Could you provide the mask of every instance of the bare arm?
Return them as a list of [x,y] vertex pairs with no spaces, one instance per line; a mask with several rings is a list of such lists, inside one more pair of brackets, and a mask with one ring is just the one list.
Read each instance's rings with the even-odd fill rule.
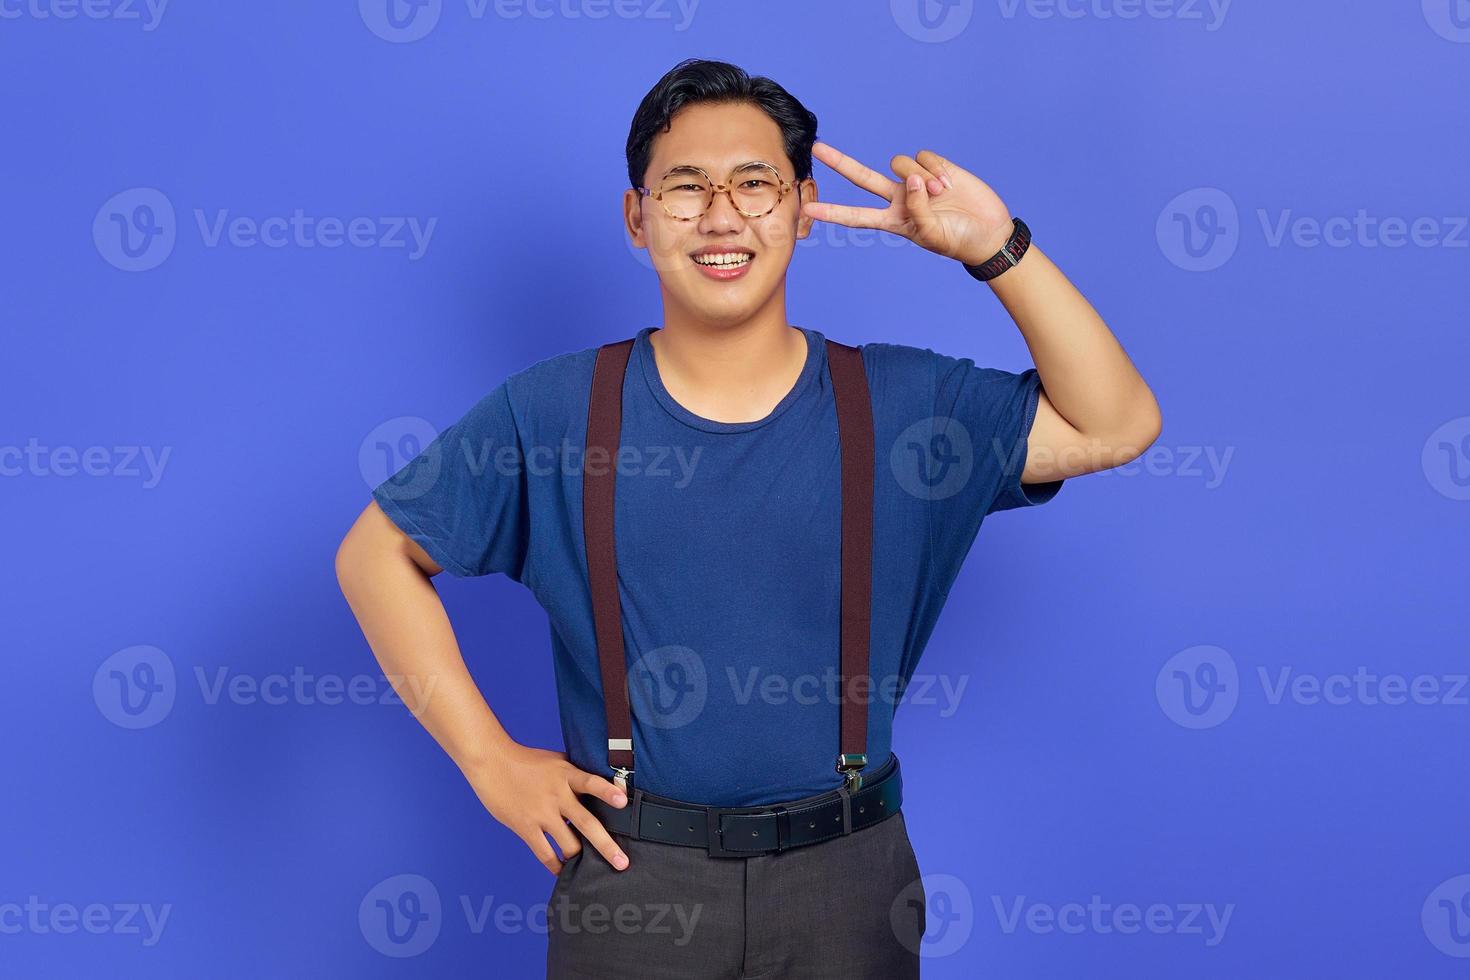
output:
[[[1033,243],[1019,263],[988,282],[1020,329],[1032,355],[1044,389],[1028,439],[1022,483],[1047,482],[1118,466],[1138,456],[1156,439],[1162,425],[1158,403],[1101,317],[1051,260]],[[950,159],[925,149],[914,156],[896,155],[890,160],[897,182],[820,141],[813,144],[813,155],[856,184],[889,202],[885,209],[818,203],[815,192],[801,205],[802,221],[824,220],[859,228],[876,228],[900,235],[937,254],[976,266],[992,258],[1006,242],[1014,229],[1010,211],[988,184]]]
[[611,781],[574,767],[563,753],[523,746],[513,741],[492,712],[467,669],[446,611],[430,579],[442,570],[417,542],[405,535],[373,502],[363,511],[340,544],[336,557],[336,572],[341,589],[386,677],[417,719],[458,766],[491,814],[523,839],[547,869],[558,874],[562,864],[544,835],[553,836],[565,858],[579,851],[582,844],[567,823],[569,819],[615,867],[626,867],[626,858],[601,823],[576,798],[577,793],[591,793],[618,807],[627,800]]
[[1122,465],[1141,454],[1158,437],[1162,418],[1157,400],[1101,317],[1054,263],[1033,243],[1019,263],[988,283],[1017,324],[1032,356],[1043,387],[1028,441],[1027,460],[1020,481],[1024,483],[1046,482]]

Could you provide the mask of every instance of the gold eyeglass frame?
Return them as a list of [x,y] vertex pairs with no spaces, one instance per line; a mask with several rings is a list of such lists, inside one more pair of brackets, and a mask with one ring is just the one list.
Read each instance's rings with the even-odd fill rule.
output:
[[767,212],[755,213],[746,212],[735,203],[731,186],[726,183],[717,183],[703,168],[692,165],[680,165],[672,168],[660,178],[660,186],[673,172],[685,170],[693,171],[703,176],[710,189],[708,204],[699,214],[687,217],[673,214],[662,199],[663,189],[656,193],[646,186],[638,185],[635,189],[659,202],[660,206],[671,219],[682,221],[689,221],[701,219],[713,206],[715,198],[721,191],[726,194],[737,213],[749,218],[759,218],[774,212],[784,200],[785,195],[796,185],[786,180],[773,165],[757,161],[742,166],[731,172],[727,180],[734,178],[738,173],[758,167],[768,170],[775,175],[778,181],[778,199]]

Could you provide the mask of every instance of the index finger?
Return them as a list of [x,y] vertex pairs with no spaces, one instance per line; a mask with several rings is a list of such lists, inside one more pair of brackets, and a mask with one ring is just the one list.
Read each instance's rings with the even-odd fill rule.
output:
[[828,144],[817,140],[812,146],[813,154],[820,160],[858,186],[875,194],[891,202],[898,189],[899,185],[894,181],[864,165]]
[[596,796],[615,807],[620,807],[627,803],[627,794],[610,780],[580,769],[575,769],[567,782],[576,793],[583,793]]

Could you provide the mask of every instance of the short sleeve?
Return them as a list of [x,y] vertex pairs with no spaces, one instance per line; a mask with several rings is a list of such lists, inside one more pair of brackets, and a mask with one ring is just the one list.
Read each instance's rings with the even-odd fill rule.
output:
[[930,468],[944,461],[952,468],[944,480],[937,480],[930,498],[935,559],[945,583],[953,580],[985,517],[995,512],[1045,503],[1055,497],[1064,480],[1022,486],[1020,478],[1026,462],[1028,439],[1041,393],[1041,379],[1034,367],[1018,373],[975,365],[971,359],[936,355],[937,363]]
[[467,577],[499,572],[521,582],[529,543],[529,507],[523,451],[506,384],[502,382],[393,475],[375,488],[372,495],[381,509],[439,565],[456,576]]

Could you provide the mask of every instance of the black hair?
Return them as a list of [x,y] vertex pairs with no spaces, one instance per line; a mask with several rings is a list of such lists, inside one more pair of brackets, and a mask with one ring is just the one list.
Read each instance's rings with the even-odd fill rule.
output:
[[753,104],[767,113],[781,129],[785,153],[793,165],[797,182],[812,176],[811,149],[817,133],[817,117],[777,82],[762,76],[751,76],[738,66],[720,61],[691,58],[682,61],[664,75],[644,97],[634,115],[626,146],[628,173],[631,185],[635,188],[643,184],[655,137],[661,132],[669,131],[671,118],[680,109],[692,104],[743,102]]

